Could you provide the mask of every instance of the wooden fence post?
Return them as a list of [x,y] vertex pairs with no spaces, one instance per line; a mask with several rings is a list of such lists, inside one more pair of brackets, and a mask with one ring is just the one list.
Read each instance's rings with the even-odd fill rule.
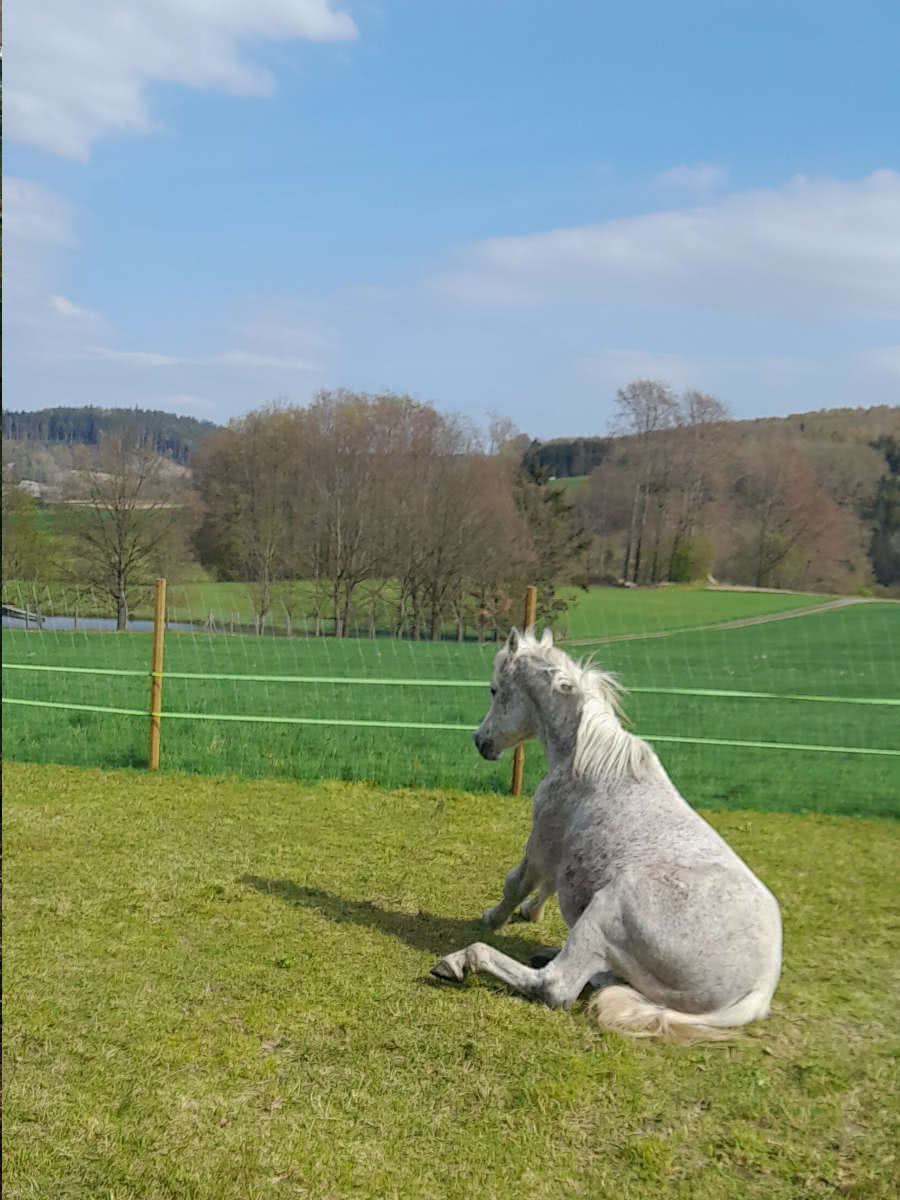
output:
[[166,578],[157,578],[156,584],[151,670],[149,736],[148,768],[152,770],[158,770],[160,758],[160,722],[162,698],[162,679],[165,623]]
[[[521,795],[523,784],[525,748],[523,743],[514,750],[511,790],[513,796]],[[536,620],[537,590],[535,586],[528,586],[526,591],[524,625],[523,630],[533,629]]]

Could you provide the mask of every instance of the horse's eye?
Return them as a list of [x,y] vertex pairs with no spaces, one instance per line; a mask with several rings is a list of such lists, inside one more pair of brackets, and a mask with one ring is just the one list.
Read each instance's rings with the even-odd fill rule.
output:
[[492,697],[496,696],[498,690],[496,686],[492,684],[490,687],[490,693]]

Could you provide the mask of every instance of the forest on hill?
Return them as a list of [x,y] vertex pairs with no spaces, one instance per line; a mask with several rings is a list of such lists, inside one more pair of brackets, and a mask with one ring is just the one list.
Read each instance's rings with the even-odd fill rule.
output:
[[524,460],[550,480],[578,477],[577,485],[567,490],[591,539],[589,577],[595,581],[647,584],[707,578],[758,586],[852,591],[873,583],[890,587],[900,582],[900,406],[829,410],[783,417],[731,422],[719,400],[691,390],[679,395],[657,381],[641,380],[621,389],[617,395],[615,436],[532,441],[524,452]]
[[138,443],[150,445],[159,455],[188,466],[193,452],[216,426],[211,422],[161,411],[136,408],[67,407],[61,406],[30,412],[2,411],[2,438],[11,442],[45,443],[51,445],[78,445],[97,446],[104,436],[126,436]]
[[[815,411],[782,417],[769,417],[732,421],[719,414],[721,420],[729,426],[731,442],[735,443],[748,436],[764,441],[768,438],[775,442],[795,437],[807,445],[823,441],[846,445],[857,443],[870,444],[883,436],[900,436],[900,406],[875,406],[868,408],[844,408]],[[617,442],[621,448],[630,433],[624,429],[620,435],[558,437],[542,441],[537,439],[532,440],[525,451],[525,460],[541,468],[548,476],[560,479],[588,476],[607,459]],[[673,420],[668,428],[679,423]]]

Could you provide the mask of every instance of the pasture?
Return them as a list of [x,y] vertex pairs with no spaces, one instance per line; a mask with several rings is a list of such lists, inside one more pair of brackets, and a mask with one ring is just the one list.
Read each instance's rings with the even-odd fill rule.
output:
[[361,784],[315,785],[6,763],[4,767],[4,1195],[12,1200],[166,1200],[243,1200],[284,1196],[314,1198],[551,1195],[631,1200],[855,1197],[887,1200],[897,1194],[897,863],[900,830],[889,821],[741,812],[706,814],[780,898],[785,920],[785,970],[771,1017],[733,1045],[681,1048],[600,1035],[588,1022],[581,1005],[566,1013],[527,1003],[484,976],[459,987],[436,984],[427,973],[438,958],[478,936],[520,957],[556,943],[564,931],[554,904],[543,926],[514,925],[490,935],[475,920],[520,850],[530,821],[527,801],[441,790],[383,791]]
[[[575,638],[685,627],[749,617],[824,603],[831,598],[824,595],[719,590],[690,585],[678,585],[664,588],[627,590],[614,588],[560,589],[571,607],[557,623],[557,634]],[[220,582],[208,579],[200,568],[191,581],[168,583],[167,611],[170,622],[204,624],[211,613],[219,629],[254,626],[254,586],[244,582]],[[83,617],[115,616],[108,599],[61,584],[39,587],[10,581],[3,584],[3,601],[48,614],[70,615],[76,610]],[[290,606],[293,632],[302,636],[314,633],[315,588],[310,582],[296,581],[275,584],[271,609],[266,618],[266,628],[284,632],[287,622],[286,602]],[[368,637],[372,615],[378,632],[392,631],[396,618],[396,585],[390,581],[376,580],[362,583],[356,593],[354,629]],[[153,590],[149,588],[138,594],[131,613],[132,619],[153,620]],[[323,615],[322,630],[332,632],[333,622]],[[455,637],[455,628],[447,625],[444,636]]]
[[[163,719],[163,769],[254,777],[361,780],[388,787],[451,786],[470,791],[505,792],[509,765],[483,763],[474,755],[469,734],[485,712],[493,645],[353,639],[266,638],[169,633],[165,670],[203,674],[411,680],[411,685],[282,682],[223,679],[165,680],[163,710],[217,716],[214,720]],[[868,748],[899,748],[897,706],[643,692],[640,688],[693,688],[871,699],[900,698],[900,604],[871,602],[736,628],[708,628],[712,624],[802,608],[806,597],[665,589],[646,593],[597,590],[590,602],[610,606],[605,618],[589,621],[608,641],[578,644],[573,654],[595,653],[598,665],[617,671],[631,692],[626,705],[636,731],[650,738],[668,736]],[[898,757],[810,751],[784,751],[659,741],[656,746],[674,779],[691,802],[709,807],[871,815],[898,815]],[[28,633],[6,630],[4,634],[4,663],[134,670],[136,677],[3,670],[5,696],[147,711],[148,634]],[[146,763],[146,721],[137,717],[4,704],[4,748],[7,759],[103,767],[140,766]],[[423,722],[464,726],[455,731],[309,726],[221,719],[248,715]],[[542,751],[536,746],[526,754],[526,786],[531,789],[544,771]],[[473,681],[484,687],[429,687],[419,680]]]

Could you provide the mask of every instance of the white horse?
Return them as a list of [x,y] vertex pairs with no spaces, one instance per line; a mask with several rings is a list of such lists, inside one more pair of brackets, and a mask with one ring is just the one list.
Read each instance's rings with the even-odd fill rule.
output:
[[597,670],[583,668],[554,646],[549,629],[540,640],[514,630],[494,661],[491,707],[473,737],[481,756],[494,761],[505,750],[537,735],[544,744],[550,769],[534,795],[532,828],[521,862],[506,874],[502,900],[482,916],[488,926],[499,929],[517,909],[524,920],[539,921],[547,900],[555,893],[570,933],[561,949],[526,966],[482,942],[446,956],[431,972],[441,979],[460,981],[470,972],[486,971],[522,993],[554,1007],[571,1007],[589,981],[598,989],[589,1010],[601,1027],[636,1036],[661,1036],[689,1041],[725,1036],[722,1031],[766,1016],[780,975],[782,938],[780,911],[776,899],[731,848],[682,798],[649,745],[621,727],[616,679]]

